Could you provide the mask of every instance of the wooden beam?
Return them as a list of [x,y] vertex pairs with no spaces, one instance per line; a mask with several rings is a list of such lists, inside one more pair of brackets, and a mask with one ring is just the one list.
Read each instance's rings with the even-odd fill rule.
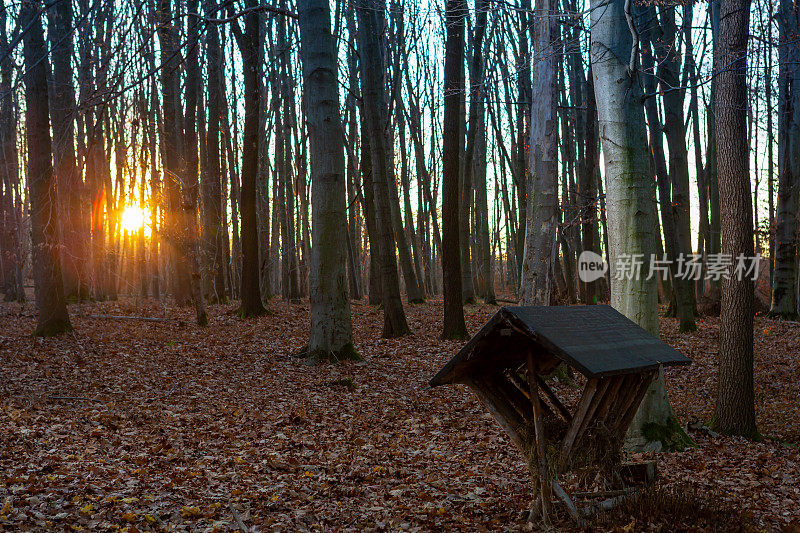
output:
[[496,396],[492,391],[490,391],[482,381],[474,380],[469,380],[468,384],[481,402],[494,417],[525,456],[529,453],[530,446],[517,429],[517,427],[524,426],[524,422],[505,400]]
[[559,472],[563,470],[567,463],[573,446],[582,422],[589,408],[593,398],[597,390],[599,380],[596,378],[590,378],[586,384],[582,396],[575,414],[564,438],[559,456]]
[[592,399],[584,417],[581,422],[575,437],[575,443],[579,442],[582,436],[589,427],[600,404],[603,400],[610,385],[610,378],[600,378],[597,390]]
[[536,376],[535,376],[539,386],[544,392],[554,406],[568,424],[572,419],[572,415],[567,408],[563,405],[554,392],[547,384],[543,378],[537,374]]
[[541,492],[542,516],[542,521],[546,529],[549,527],[549,517],[551,513],[552,487],[552,483],[547,463],[545,443],[545,434],[542,422],[542,408],[539,397],[538,388],[538,380],[535,379],[536,373],[536,367],[534,358],[532,352],[528,352],[528,370],[531,402],[533,413],[536,442],[535,447],[540,481],[539,484]]
[[636,394],[632,402],[627,407],[626,411],[621,416],[617,430],[621,433],[626,433],[630,425],[654,377],[655,373],[651,372],[644,375],[643,376]]
[[595,418],[599,421],[604,420],[616,398],[624,381],[626,380],[626,376],[616,376],[612,378],[608,378],[613,380],[609,390],[606,393],[603,401],[598,408]]

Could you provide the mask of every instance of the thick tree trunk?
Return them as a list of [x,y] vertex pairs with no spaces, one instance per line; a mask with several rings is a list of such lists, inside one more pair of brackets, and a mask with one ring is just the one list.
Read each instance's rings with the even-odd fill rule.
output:
[[20,23],[26,30],[23,36],[23,50],[25,69],[26,130],[28,154],[27,177],[30,197],[31,235],[33,250],[33,271],[38,312],[37,325],[33,335],[48,337],[72,330],[64,296],[58,237],[57,189],[53,174],[47,79],[47,49],[44,42],[41,16],[42,8],[38,1],[24,0],[20,8]]
[[555,68],[557,63],[555,38],[557,34],[556,19],[551,13],[555,10],[549,0],[537,0],[534,27],[535,38],[534,48],[537,59],[534,68],[534,94],[532,99],[530,167],[533,174],[528,182],[525,247],[520,286],[520,304],[525,305],[549,305],[554,262],[557,258],[556,237],[558,222],[558,118],[556,114]]
[[300,35],[300,56],[302,63],[307,121],[310,135],[313,228],[310,270],[310,327],[308,356],[311,361],[324,360],[359,359],[352,344],[352,329],[347,285],[346,248],[346,233],[341,230],[346,224],[346,193],[343,133],[339,105],[338,69],[336,50],[330,31],[330,6],[327,0],[298,0]]
[[[723,226],[722,252],[737,260],[740,255],[750,259],[754,255],[752,201],[749,173],[749,151],[746,141],[746,118],[743,112],[747,101],[747,45],[749,26],[750,0],[721,0],[719,38],[714,51],[714,65],[717,76],[715,99],[717,164]],[[749,275],[738,276],[734,270],[729,278],[722,281],[718,383],[714,422],[714,427],[722,433],[754,437],[758,436],[755,418],[753,372],[753,321],[754,281]]]
[[[658,298],[655,278],[648,279],[648,259],[655,250],[656,228],[653,181],[649,169],[641,90],[636,59],[638,52],[638,35],[626,21],[631,19],[629,0],[592,0],[591,7],[592,46],[590,52],[592,64],[600,134],[605,163],[609,260],[611,273],[611,305],[652,334],[658,335]],[[650,387],[628,433],[628,444],[636,449],[658,449],[673,442],[655,442],[652,433],[648,436],[645,429],[660,426],[666,429],[677,426],[666,393],[663,375],[660,371],[659,376]],[[618,270],[617,262],[627,258],[640,258],[643,263],[639,276]],[[631,32],[637,36],[635,45]]]

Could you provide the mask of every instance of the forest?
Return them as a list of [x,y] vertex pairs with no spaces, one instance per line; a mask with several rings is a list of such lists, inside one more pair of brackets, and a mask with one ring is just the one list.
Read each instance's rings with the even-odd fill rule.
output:
[[800,0],[3,0],[0,6],[0,448],[0,531],[800,531]]

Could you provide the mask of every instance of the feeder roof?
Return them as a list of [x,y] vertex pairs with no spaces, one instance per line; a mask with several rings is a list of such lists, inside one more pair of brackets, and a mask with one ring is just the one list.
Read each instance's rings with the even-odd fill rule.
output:
[[468,377],[477,373],[515,368],[523,363],[531,349],[535,358],[561,360],[589,378],[657,370],[659,365],[689,365],[691,361],[610,306],[604,305],[579,306],[524,306],[502,307],[483,327],[429,382],[431,386],[468,381]]

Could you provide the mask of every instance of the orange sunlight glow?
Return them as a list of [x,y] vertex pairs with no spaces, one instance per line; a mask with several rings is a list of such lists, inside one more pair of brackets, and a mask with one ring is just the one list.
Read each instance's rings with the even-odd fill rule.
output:
[[120,221],[122,228],[130,233],[138,232],[145,224],[145,212],[140,206],[127,206],[122,212]]

